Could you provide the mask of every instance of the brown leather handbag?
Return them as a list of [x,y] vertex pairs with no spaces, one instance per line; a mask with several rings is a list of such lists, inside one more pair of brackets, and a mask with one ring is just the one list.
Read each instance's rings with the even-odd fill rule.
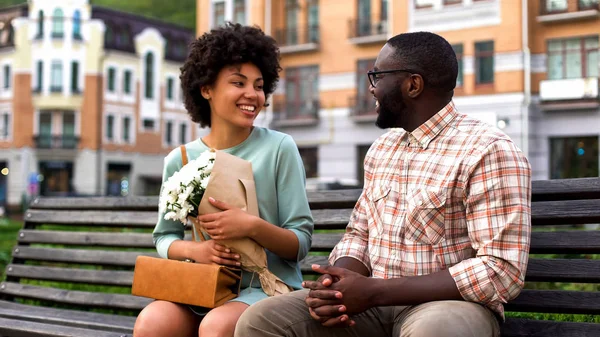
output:
[[[241,270],[218,265],[213,265],[144,256],[138,256],[135,265],[132,288],[133,295],[208,308],[215,308],[238,296],[241,283]],[[185,147],[181,146],[183,165],[187,164],[187,158]],[[192,220],[192,239],[196,242],[196,226]],[[198,231],[200,240],[205,240],[203,233]]]

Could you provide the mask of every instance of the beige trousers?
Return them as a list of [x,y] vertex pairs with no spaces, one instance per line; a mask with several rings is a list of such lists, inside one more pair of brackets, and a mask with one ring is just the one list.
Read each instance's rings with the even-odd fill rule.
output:
[[349,328],[330,328],[324,327],[310,316],[305,301],[308,291],[302,290],[287,294],[273,297],[258,302],[248,308],[240,318],[235,329],[235,337],[261,337],[288,336],[307,337],[311,336],[328,337],[436,337],[497,337],[501,334],[498,321],[490,310],[478,304],[464,301],[445,301],[431,302],[415,306],[377,307],[351,317],[357,324]]

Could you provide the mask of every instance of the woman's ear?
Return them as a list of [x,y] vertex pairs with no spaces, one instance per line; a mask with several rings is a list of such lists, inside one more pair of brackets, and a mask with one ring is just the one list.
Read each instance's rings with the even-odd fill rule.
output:
[[209,86],[204,86],[200,88],[201,94],[206,100],[210,100],[211,96],[210,93],[211,91]]

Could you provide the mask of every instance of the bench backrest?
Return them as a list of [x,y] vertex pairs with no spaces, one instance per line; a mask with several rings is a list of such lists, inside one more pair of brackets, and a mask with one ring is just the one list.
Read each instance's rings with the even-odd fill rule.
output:
[[[13,261],[6,268],[6,281],[0,284],[0,297],[11,300],[20,299],[45,305],[60,305],[87,309],[110,309],[125,313],[135,314],[152,300],[129,295],[135,258],[139,255],[157,256],[150,236],[157,219],[158,197],[101,197],[97,198],[41,198],[34,200],[25,215],[24,229],[18,234],[18,243],[12,253]],[[547,282],[600,283],[600,260],[588,258],[593,254],[600,254],[600,231],[570,230],[570,225],[600,223],[600,178],[541,181],[533,182],[532,209],[533,230],[530,262],[526,277],[527,282]],[[303,261],[302,268],[306,275],[311,275],[310,264],[315,263],[326,263],[327,254],[340,239],[361,190],[341,190],[308,193],[315,221],[315,233],[310,256]],[[517,299],[505,306],[508,311],[561,313],[600,314],[600,292],[525,289]]]

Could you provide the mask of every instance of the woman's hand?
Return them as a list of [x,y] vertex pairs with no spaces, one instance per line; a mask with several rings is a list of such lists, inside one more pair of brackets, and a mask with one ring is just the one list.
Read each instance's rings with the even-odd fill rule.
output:
[[240,265],[239,261],[240,257],[237,253],[233,252],[228,248],[219,244],[213,240],[208,240],[201,242],[194,242],[194,244],[189,250],[187,255],[191,259],[198,263],[209,264],[215,264],[239,267]]
[[229,205],[221,201],[218,201],[212,198],[209,198],[209,202],[214,206],[222,210],[222,212],[207,214],[198,216],[199,223],[211,237],[213,240],[225,240],[238,239],[248,237],[253,237],[253,224],[256,217],[238,208]]

